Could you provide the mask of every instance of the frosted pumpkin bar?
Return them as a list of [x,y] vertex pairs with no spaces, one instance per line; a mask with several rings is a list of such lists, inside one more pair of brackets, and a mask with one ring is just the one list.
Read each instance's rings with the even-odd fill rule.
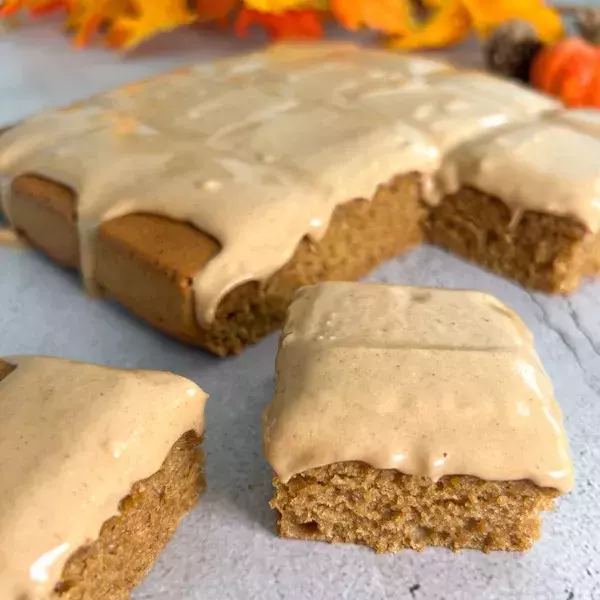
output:
[[597,126],[598,119],[588,119],[578,111],[561,111],[531,123],[503,127],[455,148],[447,153],[436,175],[437,185],[432,185],[433,193],[425,197],[430,205],[424,227],[426,238],[503,275],[516,279],[525,286],[552,293],[567,293],[576,290],[584,277],[600,275],[600,131]]
[[184,516],[196,502],[204,486],[202,454],[198,448],[204,428],[203,412],[206,396],[195,384],[181,377],[165,372],[126,371],[52,358],[29,356],[0,359],[0,597],[5,600],[124,600],[146,574]]
[[263,415],[265,455],[275,472],[272,506],[277,512],[281,537],[364,544],[381,553],[428,546],[490,550],[525,550],[540,536],[540,511],[552,509],[554,498],[570,490],[574,479],[560,409],[553,397],[552,386],[534,350],[531,332],[513,312],[494,298],[480,292],[347,283],[325,283],[300,290],[292,304],[282,335],[276,366],[277,378],[275,396]]
[[[63,110],[53,110],[27,120],[0,137],[0,174],[4,180],[3,209],[14,228],[59,263],[81,269],[87,288],[111,296],[162,331],[221,355],[236,352],[281,324],[295,289],[324,280],[355,280],[386,259],[401,253],[422,241],[422,222],[429,209],[421,199],[445,196],[435,175],[451,153],[497,130],[537,120],[559,107],[555,101],[518,86],[480,73],[461,73],[430,59],[336,44],[285,44],[258,53],[182,69],[93,97]],[[426,227],[429,238],[459,250],[459,241],[471,235],[469,214],[452,214],[454,204],[443,201]],[[455,244],[438,232],[446,224],[460,238]],[[517,278],[520,274],[496,262],[492,266]],[[471,207],[476,214],[488,204],[480,198]],[[526,242],[533,253],[547,238]],[[553,246],[550,242],[543,264],[552,263]],[[496,192],[493,186],[485,186],[485,194]],[[541,286],[539,277],[526,280]]]

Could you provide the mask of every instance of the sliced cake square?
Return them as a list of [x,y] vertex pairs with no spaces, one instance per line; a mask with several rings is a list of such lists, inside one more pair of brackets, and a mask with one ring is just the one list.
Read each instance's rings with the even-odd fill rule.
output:
[[534,350],[532,335],[522,321],[497,299],[480,292],[348,283],[328,283],[302,289],[292,303],[278,353],[276,393],[264,416],[264,452],[275,472],[275,494],[270,505],[278,512],[278,526],[281,537],[366,544],[381,553],[428,546],[490,550],[524,550],[540,535],[540,511],[551,509],[554,498],[572,487],[572,469],[560,409],[553,396],[552,386]]
[[584,277],[600,274],[600,207],[597,194],[600,187],[600,138],[582,132],[580,121],[563,114],[525,125],[496,129],[479,139],[457,147],[447,155],[437,175],[438,189],[444,190],[441,196],[434,194],[429,198],[430,208],[423,227],[427,239],[500,274],[516,280],[525,286],[551,293],[567,293],[576,290]]

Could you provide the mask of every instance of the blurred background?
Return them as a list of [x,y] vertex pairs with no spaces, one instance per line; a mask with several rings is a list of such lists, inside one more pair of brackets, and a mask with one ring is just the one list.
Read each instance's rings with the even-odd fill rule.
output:
[[[272,40],[291,38],[341,38],[402,51],[433,51],[466,66],[483,66],[485,62],[484,46],[499,25],[508,21],[524,21],[532,25],[544,43],[554,43],[565,35],[573,33],[574,9],[600,8],[600,0],[575,1],[567,0],[549,6],[540,0],[423,0],[419,2],[379,0],[374,12],[372,0],[195,0],[140,2],[136,0],[115,0],[109,3],[90,0],[8,0],[0,5],[0,125],[9,125],[45,107],[61,105],[115,85],[194,61],[211,59],[259,47]],[[512,43],[514,37],[510,32],[501,42],[501,49]]]

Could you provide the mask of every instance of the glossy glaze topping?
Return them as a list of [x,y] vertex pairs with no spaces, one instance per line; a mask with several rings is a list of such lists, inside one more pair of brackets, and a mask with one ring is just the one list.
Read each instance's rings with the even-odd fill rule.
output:
[[572,488],[573,474],[560,408],[554,399],[552,386],[534,350],[532,335],[523,322],[497,299],[480,292],[348,283],[328,283],[301,289],[291,307],[277,358],[277,382],[275,395],[263,418],[265,456],[283,482],[308,469],[344,461],[362,461],[375,467],[438,479],[445,475],[471,475],[487,480],[530,480],[538,485],[566,492]]

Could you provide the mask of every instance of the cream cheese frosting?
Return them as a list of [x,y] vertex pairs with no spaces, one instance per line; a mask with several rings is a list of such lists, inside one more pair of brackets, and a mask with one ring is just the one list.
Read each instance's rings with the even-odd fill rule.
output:
[[426,476],[436,480],[446,475],[471,475],[486,480],[530,480],[539,486],[555,488],[564,493],[573,486],[573,472],[560,409],[554,398],[552,385],[534,350],[532,334],[518,316],[495,298],[482,292],[352,283],[326,283],[301,289],[291,306],[277,358],[277,382],[274,398],[263,414],[264,454],[282,482],[310,468],[346,461],[362,461],[380,469],[396,469],[407,474]]
[[[10,220],[11,204],[19,200],[10,193],[10,180],[31,172],[71,187],[76,194],[82,275],[90,289],[94,282],[96,232],[103,221],[136,212],[149,212],[188,222],[218,240],[222,250],[192,280],[197,318],[201,326],[211,322],[222,296],[246,280],[265,280],[289,261],[302,237],[322,238],[337,205],[357,197],[371,198],[378,186],[403,173],[420,172],[429,189],[434,175],[449,155],[469,156],[471,144],[496,129],[529,122],[558,108],[557,102],[508,82],[478,73],[456,72],[445,63],[343,44],[281,44],[262,52],[182,69],[90,98],[72,106],[33,117],[0,138],[0,174],[4,182],[3,207]],[[551,195],[546,207],[561,207],[562,196]],[[591,218],[592,209],[578,211],[582,218]],[[519,200],[528,204],[531,199],[522,193]]]
[[5,358],[6,362],[17,367],[0,384],[0,597],[6,600],[48,600],[68,558],[75,550],[97,538],[103,523],[118,512],[119,501],[129,493],[133,483],[146,478],[158,471],[171,448],[181,435],[192,430],[201,435],[204,429],[203,413],[206,394],[191,381],[169,373],[145,371],[127,371],[47,357],[26,356]]

